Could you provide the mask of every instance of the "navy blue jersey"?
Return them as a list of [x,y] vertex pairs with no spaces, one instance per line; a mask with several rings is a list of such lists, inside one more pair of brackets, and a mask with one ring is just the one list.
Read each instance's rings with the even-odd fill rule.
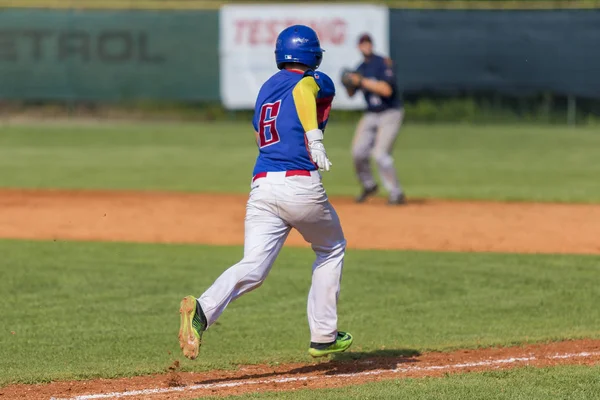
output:
[[[305,128],[325,130],[335,92],[333,81],[325,73],[312,71],[281,70],[264,83],[258,94],[253,121],[253,125],[257,135],[257,144],[259,148],[259,152],[253,173],[271,172],[295,170],[316,170],[317,166],[311,158],[305,133]],[[314,96],[316,107],[310,110],[303,109],[302,102],[296,101],[296,97],[299,93],[310,96]],[[314,122],[314,126],[309,125]]]
[[396,80],[391,60],[377,55],[372,55],[369,60],[361,63],[357,70],[363,77],[375,79],[380,81],[384,81],[391,85],[392,89],[392,95],[388,97],[382,97],[374,93],[362,89],[367,105],[367,110],[373,112],[380,112],[389,109],[396,109],[401,107],[402,103],[398,93]]

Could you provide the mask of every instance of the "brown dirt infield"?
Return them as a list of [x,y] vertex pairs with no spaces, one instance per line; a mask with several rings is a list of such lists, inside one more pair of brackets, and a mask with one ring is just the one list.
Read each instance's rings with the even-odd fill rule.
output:
[[[518,347],[491,348],[473,350],[461,350],[453,352],[364,359],[352,361],[326,361],[307,364],[292,364],[277,366],[258,365],[241,367],[235,371],[211,371],[203,373],[178,373],[176,365],[170,373],[140,377],[73,382],[57,382],[35,385],[13,385],[0,389],[0,399],[62,399],[73,398],[81,400],[91,399],[103,394],[107,398],[148,399],[187,399],[205,396],[220,396],[262,391],[287,391],[300,389],[331,388],[395,378],[441,376],[449,374],[505,369],[523,366],[543,367],[568,364],[593,365],[600,363],[600,340],[578,340]],[[123,396],[124,392],[133,392]]]
[[[365,249],[401,249],[438,251],[600,254],[600,205],[439,201],[415,201],[406,206],[390,207],[377,200],[360,206],[347,199],[331,199],[342,221],[349,247]],[[246,196],[233,195],[134,192],[0,190],[0,237],[25,239],[115,241],[233,245],[242,244]],[[298,234],[294,233],[287,240],[287,246],[308,246]]]
[[[176,365],[166,374],[141,377],[32,385],[12,385],[0,389],[0,399],[28,399],[71,398],[81,395],[80,400],[95,398],[114,398],[118,396],[90,397],[84,396],[140,390],[137,394],[127,394],[127,399],[180,399],[211,395],[225,395],[261,391],[281,391],[308,388],[336,387],[392,378],[434,376],[453,373],[511,368],[524,365],[547,366],[562,364],[600,364],[600,340],[578,340],[520,347],[465,350],[448,353],[430,353],[413,356],[362,359],[353,361],[330,361],[276,366],[245,366],[235,371],[212,371],[204,373],[180,373]],[[357,206],[349,199],[333,198],[332,202],[339,212],[350,248],[430,250],[437,251],[600,254],[600,205],[437,201],[412,201],[407,206],[389,207],[380,200]],[[54,240],[122,241],[136,242],[234,245],[243,244],[243,224],[246,196],[230,195],[136,192],[0,190],[0,238]],[[307,246],[299,235],[291,234],[286,245]]]

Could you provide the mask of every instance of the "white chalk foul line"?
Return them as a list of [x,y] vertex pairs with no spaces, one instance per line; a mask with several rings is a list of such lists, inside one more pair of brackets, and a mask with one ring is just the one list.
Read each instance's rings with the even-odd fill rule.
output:
[[[49,400],[88,400],[118,398],[142,395],[148,395],[200,390],[205,389],[213,389],[237,387],[249,385],[298,382],[321,379],[368,376],[420,371],[435,371],[449,369],[469,368],[483,366],[492,366],[532,361],[539,359],[534,356],[528,357],[521,357],[457,364],[419,367],[421,366],[412,366],[400,367],[393,369],[377,370],[343,374],[277,378],[261,380],[247,380],[225,383],[202,384],[180,387],[160,388],[98,394],[83,395],[66,398],[57,398],[53,397]],[[538,358],[542,360],[581,358],[600,356],[600,352],[582,352],[578,353],[571,353]]]

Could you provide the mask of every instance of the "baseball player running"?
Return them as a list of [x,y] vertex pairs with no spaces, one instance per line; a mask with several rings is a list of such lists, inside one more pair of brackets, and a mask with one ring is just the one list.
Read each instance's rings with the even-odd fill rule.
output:
[[388,203],[394,205],[406,203],[406,199],[397,176],[392,155],[393,146],[403,119],[403,108],[396,84],[391,59],[382,57],[373,53],[373,45],[371,37],[367,34],[363,34],[359,39],[358,47],[365,58],[355,72],[344,71],[342,81],[350,98],[359,90],[363,92],[367,105],[367,110],[358,124],[353,142],[352,153],[356,172],[359,180],[362,185],[362,192],[355,200],[360,203],[364,202],[367,198],[377,192],[378,187],[372,173],[369,158],[373,157],[377,164],[383,184],[389,193]]
[[230,302],[260,286],[266,278],[291,229],[296,228],[311,245],[317,257],[312,268],[312,282],[308,297],[308,319],[311,336],[309,354],[315,358],[347,350],[353,342],[351,334],[337,331],[337,307],[346,243],[338,216],[329,201],[321,182],[320,170],[330,171],[330,164],[322,140],[335,90],[332,80],[326,75],[316,71],[321,62],[323,54],[316,32],[307,26],[295,25],[284,29],[276,39],[275,58],[279,71],[264,83],[258,94],[253,121],[259,153],[255,166],[246,210],[244,255],[241,261],[228,269],[198,298],[187,296],[180,302],[180,322],[179,341],[184,355],[191,359],[197,358],[203,332],[217,320]]

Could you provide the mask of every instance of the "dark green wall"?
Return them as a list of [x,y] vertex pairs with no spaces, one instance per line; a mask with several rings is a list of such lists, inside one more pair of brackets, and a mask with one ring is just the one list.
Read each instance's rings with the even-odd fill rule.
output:
[[0,97],[12,99],[68,99],[113,101],[139,99],[219,100],[218,43],[218,13],[214,11],[88,11],[63,10],[0,10]]
[[514,95],[524,95],[549,91],[563,95],[573,95],[592,98],[600,98],[600,10],[525,11],[405,10],[390,9],[391,54],[397,64],[398,76],[406,93],[428,92],[441,94],[462,91],[491,91]]
[[[43,100],[48,99],[113,101],[146,99],[219,101],[218,10],[140,11],[0,10],[0,98]],[[395,61],[401,85],[407,93],[451,94],[458,92],[496,92],[513,95],[524,95],[549,91],[562,95],[600,98],[600,10],[526,11],[458,10],[411,10],[391,9],[390,14],[391,54]]]

